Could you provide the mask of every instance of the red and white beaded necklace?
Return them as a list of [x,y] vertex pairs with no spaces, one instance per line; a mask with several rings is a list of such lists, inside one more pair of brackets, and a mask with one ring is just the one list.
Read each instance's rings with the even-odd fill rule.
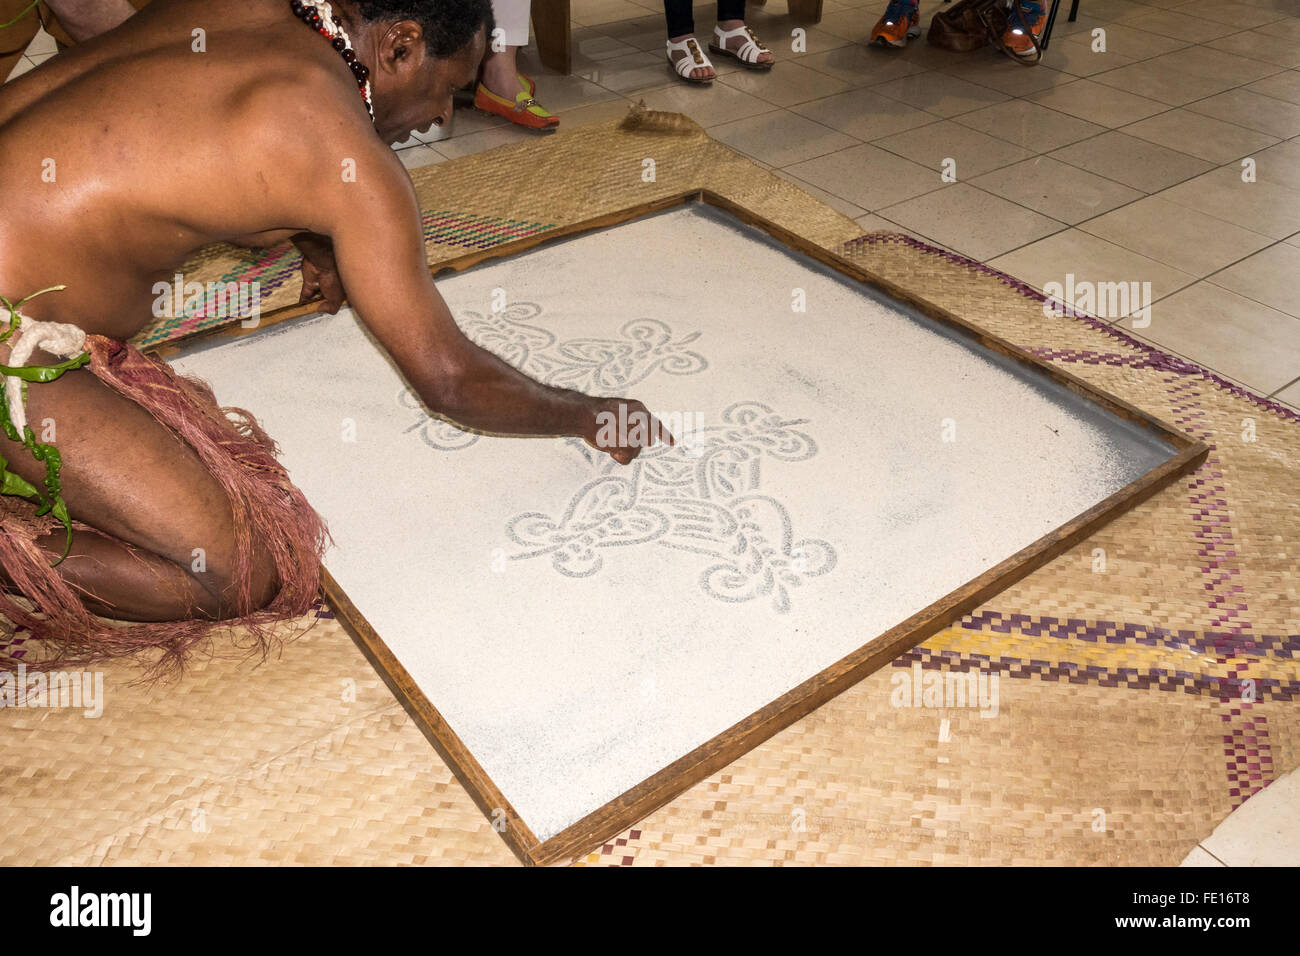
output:
[[331,41],[333,48],[341,54],[357,81],[360,92],[372,122],[375,118],[372,103],[368,68],[358,61],[351,45],[350,39],[343,28],[341,19],[334,15],[330,3],[323,0],[290,0],[290,6],[293,13]]

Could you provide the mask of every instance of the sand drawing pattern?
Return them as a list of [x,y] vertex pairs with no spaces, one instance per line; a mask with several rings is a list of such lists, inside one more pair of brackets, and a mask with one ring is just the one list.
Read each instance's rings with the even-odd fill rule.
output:
[[[685,347],[700,337],[699,331],[674,340],[672,328],[661,321],[643,318],[629,321],[620,328],[620,338],[578,338],[560,341],[551,331],[531,323],[543,314],[539,304],[519,301],[496,313],[462,312],[458,324],[473,341],[546,384],[599,395],[613,393],[639,383],[658,370],[672,375],[690,375],[704,370],[708,363],[702,355]],[[429,416],[413,393],[406,388],[397,396],[400,405],[420,412],[420,418],[404,431],[419,431],[420,438],[431,447],[443,451],[461,450],[475,444],[481,436],[461,429],[447,421]]]
[[584,484],[572,497],[559,517],[536,512],[518,514],[506,523],[507,538],[525,550],[511,555],[513,561],[549,556],[553,568],[563,576],[579,578],[597,574],[604,567],[606,549],[653,545],[697,553],[711,559],[697,580],[704,593],[718,600],[735,604],[765,598],[779,614],[790,610],[792,590],[834,568],[838,556],[830,543],[819,539],[794,540],[789,512],[776,498],[759,493],[763,461],[802,462],[818,452],[814,439],[796,427],[807,424],[807,419],[785,419],[759,402],[741,402],[724,409],[721,425],[702,428],[688,445],[653,447],[626,468],[579,441],[570,439],[571,446],[601,470],[600,476]]

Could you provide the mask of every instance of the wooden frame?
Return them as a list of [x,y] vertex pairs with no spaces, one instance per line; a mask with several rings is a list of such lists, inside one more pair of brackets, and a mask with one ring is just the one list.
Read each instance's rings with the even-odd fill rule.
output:
[[[1208,446],[1064,370],[1051,365],[1006,340],[970,324],[943,307],[809,241],[713,192],[691,191],[465,255],[440,265],[434,272],[459,271],[486,260],[512,256],[557,239],[627,222],[653,212],[695,202],[712,206],[762,230],[786,246],[847,277],[881,291],[970,340],[1025,366],[1159,437],[1175,449],[1175,456],[1053,531],[882,634],[546,841],[538,839],[327,570],[324,574],[324,594],[355,642],[512,850],[524,863],[542,865],[565,861],[595,848],[908,650],[944,628],[1089,536],[1092,532],[1202,464],[1208,454]],[[160,345],[153,352],[166,356],[198,338],[240,337],[297,316],[317,311],[312,302],[272,312],[255,330],[234,325],[205,331]]]

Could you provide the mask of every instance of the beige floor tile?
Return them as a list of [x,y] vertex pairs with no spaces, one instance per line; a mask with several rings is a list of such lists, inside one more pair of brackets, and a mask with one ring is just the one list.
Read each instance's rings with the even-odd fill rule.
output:
[[884,217],[927,236],[931,236],[947,247],[978,260],[984,261],[1063,229],[1064,224],[966,184],[960,183],[876,211]]
[[1280,4],[1287,13],[1287,18],[1268,25],[1268,32],[1273,35],[1288,39],[1300,41],[1300,15],[1294,13],[1293,0],[1250,0],[1251,4],[1277,10]]
[[1219,93],[1238,85],[1231,80],[1188,74],[1163,62],[1163,57],[1141,62],[1096,76],[1094,81],[1118,90],[1140,90],[1143,96],[1169,106],[1176,106]]
[[1177,7],[1177,13],[1198,17],[1236,27],[1241,30],[1257,27],[1280,19],[1281,15],[1270,10],[1244,3],[1227,0],[1193,0]]
[[[1149,283],[1151,301],[1158,301],[1193,283],[1195,277],[1074,228],[1056,234],[991,261],[990,265],[1019,278],[1042,291],[1048,283],[1067,284],[1067,276],[1072,276],[1076,289],[1083,283]],[[1105,315],[1107,319],[1118,320],[1122,315]]]
[[872,145],[863,145],[790,166],[788,170],[791,174],[833,194],[844,198],[865,210],[872,211],[942,187],[939,177],[931,170]]
[[716,139],[738,151],[763,161],[775,167],[781,167],[845,149],[859,141],[844,134],[787,111],[778,111],[771,114],[764,114],[712,127],[709,132]]
[[947,120],[919,127],[879,139],[874,144],[929,168],[933,175],[940,176],[948,159],[955,165],[953,172],[957,181],[967,181],[988,171],[1012,164],[1032,155],[1029,151],[1008,142],[994,138],[970,128]]
[[1080,37],[1068,37],[1058,42],[1052,43],[1044,58],[1044,63],[1059,71],[1079,77],[1085,77],[1138,62],[1134,58],[1114,51],[1108,43],[1105,52],[1094,52],[1093,41],[1090,36],[1085,35]]
[[892,80],[922,72],[922,68],[893,55],[894,51],[855,44],[800,58],[800,64],[834,76],[856,87],[860,87]]
[[[1153,305],[1150,327],[1136,331],[1141,337],[1224,374],[1263,394],[1269,394],[1293,380],[1300,371],[1300,320],[1206,282],[1199,282]],[[1205,843],[1217,855],[1222,855]]]
[[[1137,60],[1142,60],[1161,55],[1186,47],[1190,42],[1117,23],[1107,23],[1100,26],[1104,33],[1105,48],[1107,52]],[[1094,40],[1092,32],[1086,31],[1065,38],[1061,44],[1083,45],[1087,49],[1091,50]],[[1059,19],[1053,34],[1052,43],[1056,45],[1058,38],[1057,30],[1060,25]],[[1049,56],[1052,50],[1049,46]]]
[[718,82],[708,87],[674,82],[665,86],[639,92],[628,98],[635,101],[643,100],[649,109],[682,113],[706,128],[772,111],[776,108],[772,104]]
[[873,140],[919,126],[942,121],[934,114],[923,111],[863,88],[852,90],[791,108],[794,112],[864,141]]
[[504,127],[510,124],[504,118],[482,112],[471,106],[458,104],[454,111],[451,122],[448,127],[433,127],[423,132],[419,131],[413,132],[412,139],[430,145],[436,145],[459,136],[465,136],[491,129]]
[[1196,17],[1185,16],[1177,10],[1164,10],[1146,11],[1136,7],[1133,13],[1119,17],[1118,21],[1127,26],[1195,43],[1202,43],[1240,30],[1232,26]]
[[1059,14],[1053,29],[1052,42],[1068,36],[1077,36],[1090,35],[1094,29],[1108,27],[1109,23],[1094,17],[1088,16],[1081,12],[1074,24],[1065,19],[1068,12],[1068,6],[1065,12]]
[[572,75],[568,76],[549,74],[532,76],[537,86],[536,97],[543,106],[553,112],[568,110],[615,98],[619,95],[603,87],[579,76]]
[[646,8],[623,0],[571,0],[571,18],[573,23],[585,26],[596,26],[612,22],[638,18],[646,14]]
[[1233,165],[1213,170],[1160,193],[1160,198],[1261,233],[1274,239],[1283,239],[1300,230],[1300,191],[1267,181],[1243,182],[1240,167]]
[[835,13],[825,14],[817,25],[818,29],[855,43],[865,43],[869,40],[871,31],[880,13],[883,13],[884,4],[882,4],[880,11],[873,16],[860,10],[851,10]]
[[[1167,109],[1163,103],[1086,79],[1080,79],[1074,82],[1029,95],[1027,98],[1042,105],[1093,123],[1112,128],[1125,125]],[[1133,69],[1141,64],[1120,69]],[[1100,76],[1112,76],[1114,71]]]
[[431,147],[423,144],[418,144],[397,151],[398,158],[408,170],[445,161],[446,157],[441,154]]
[[1300,71],[1294,69],[1275,74],[1250,84],[1246,87],[1253,91],[1295,104],[1300,104]]
[[1064,223],[1077,224],[1123,204],[1142,198],[1144,193],[1045,156],[1039,156],[969,180],[970,184],[1005,198]]
[[1257,178],[1261,180],[1277,183],[1291,189],[1300,190],[1300,139],[1293,138],[1255,153]]
[[53,37],[42,28],[39,28],[27,47],[26,54],[35,61],[38,56],[49,56],[58,52],[57,44]]
[[1212,163],[1115,131],[1111,131],[1076,144],[1050,152],[1051,157],[1148,193],[1155,192],[1214,168]]
[[1005,94],[944,74],[928,72],[909,76],[872,86],[874,92],[945,117],[950,117],[1008,99]]
[[740,69],[722,78],[717,82],[780,106],[788,107],[833,95],[850,89],[851,85],[836,77],[804,66],[797,62],[780,63],[770,71],[762,72]]
[[866,210],[840,197],[825,191],[814,185],[791,174],[785,170],[779,169],[774,171],[775,175],[797,186],[801,189],[850,218],[856,218],[866,215]]
[[855,218],[855,222],[866,232],[878,232],[901,233],[929,243],[934,243],[929,237],[921,236],[877,214],[867,214]]
[[[582,69],[581,77],[610,90],[624,94],[664,85],[676,78],[663,53],[639,52],[609,58]],[[715,68],[720,72],[721,64],[715,64]]]
[[539,136],[548,135],[519,127],[513,124],[502,126],[464,135],[459,135],[437,142],[434,147],[439,153],[448,158],[456,158],[503,145],[531,140]]
[[619,96],[617,98],[558,112],[561,119],[559,130],[566,130],[581,126],[618,119],[626,116],[633,101]]
[[1300,319],[1300,249],[1285,243],[1277,243],[1209,277],[1207,281]]
[[1079,225],[1080,229],[1183,271],[1201,277],[1246,257],[1272,242],[1268,237],[1153,195]]
[[1028,68],[991,49],[986,49],[967,54],[948,54],[959,58],[956,63],[941,69],[949,74],[1012,96],[1021,96],[1055,87],[1072,81],[1077,78],[1072,74],[1061,70],[1054,61],[1049,65],[1046,57],[1042,64]]
[[850,45],[852,41],[827,32],[811,24],[796,24],[804,32],[801,40],[802,52],[794,51],[795,37],[790,29],[774,33],[762,24],[756,28],[763,43],[771,50],[779,61],[783,62],[788,59],[798,60],[805,56],[818,54]]
[[661,12],[658,16],[647,16],[626,20],[615,21],[599,25],[595,29],[600,33],[618,40],[640,50],[647,51],[664,51],[667,37],[664,17]]
[[4,79],[4,82],[8,82],[21,76],[35,68],[36,64],[32,62],[30,58],[26,56],[21,56],[12,68],[8,77]]
[[1208,47],[1290,68],[1300,67],[1300,41],[1271,34],[1269,27],[1261,29],[1250,30],[1220,38],[1207,44]]
[[880,231],[905,235],[924,243],[928,246],[959,255],[962,254],[945,246],[933,237],[923,235],[876,214],[869,214],[855,219],[855,220],[866,232],[876,232]]
[[1278,142],[1277,137],[1183,109],[1176,109],[1146,119],[1122,128],[1123,133],[1219,164],[1232,162]]
[[977,57],[982,62],[989,50],[961,53],[941,48],[929,43],[922,37],[909,43],[904,49],[888,49],[877,46],[870,48],[880,53],[912,64],[923,70],[930,70],[954,75],[964,68],[968,69]]
[[1193,46],[1161,56],[1148,62],[1155,64],[1163,64],[1184,73],[1229,81],[1236,85],[1252,82],[1283,71],[1278,65],[1202,46]]
[[576,27],[572,29],[571,40],[574,56],[594,60],[604,59],[639,51],[636,47],[597,31],[596,28]]
[[1214,163],[1128,135],[1117,130],[1110,131],[1049,153],[1052,159],[1056,159],[1147,193],[1154,193],[1214,168]]
[[1272,397],[1289,405],[1295,409],[1300,410],[1300,381],[1297,381],[1275,393]]
[[1284,139],[1300,135],[1300,106],[1242,88],[1228,91],[1187,105],[1185,109]]
[[[1086,9],[1089,15],[1107,21],[1114,21],[1126,15],[1132,14],[1135,10],[1143,9],[1147,5],[1138,3],[1133,0],[1087,0],[1087,7],[1081,6],[1081,10]],[[1065,12],[1068,13],[1068,6]]]
[[1105,128],[1023,99],[1014,99],[955,117],[953,121],[1034,151],[1050,150],[1083,140],[1104,132]]

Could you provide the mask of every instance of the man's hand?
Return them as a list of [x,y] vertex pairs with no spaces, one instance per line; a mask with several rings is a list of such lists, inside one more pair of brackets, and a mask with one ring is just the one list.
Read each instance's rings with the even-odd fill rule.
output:
[[332,245],[327,238],[310,233],[301,233],[292,237],[292,241],[302,254],[301,272],[302,276],[302,287],[299,302],[304,303],[319,296],[323,299],[322,310],[332,315],[338,312],[346,296],[334,257]]
[[590,432],[582,436],[589,445],[607,453],[616,461],[625,465],[634,460],[642,450],[660,442],[670,445],[676,445],[675,438],[641,402],[633,399],[608,398],[593,400],[596,405]]

